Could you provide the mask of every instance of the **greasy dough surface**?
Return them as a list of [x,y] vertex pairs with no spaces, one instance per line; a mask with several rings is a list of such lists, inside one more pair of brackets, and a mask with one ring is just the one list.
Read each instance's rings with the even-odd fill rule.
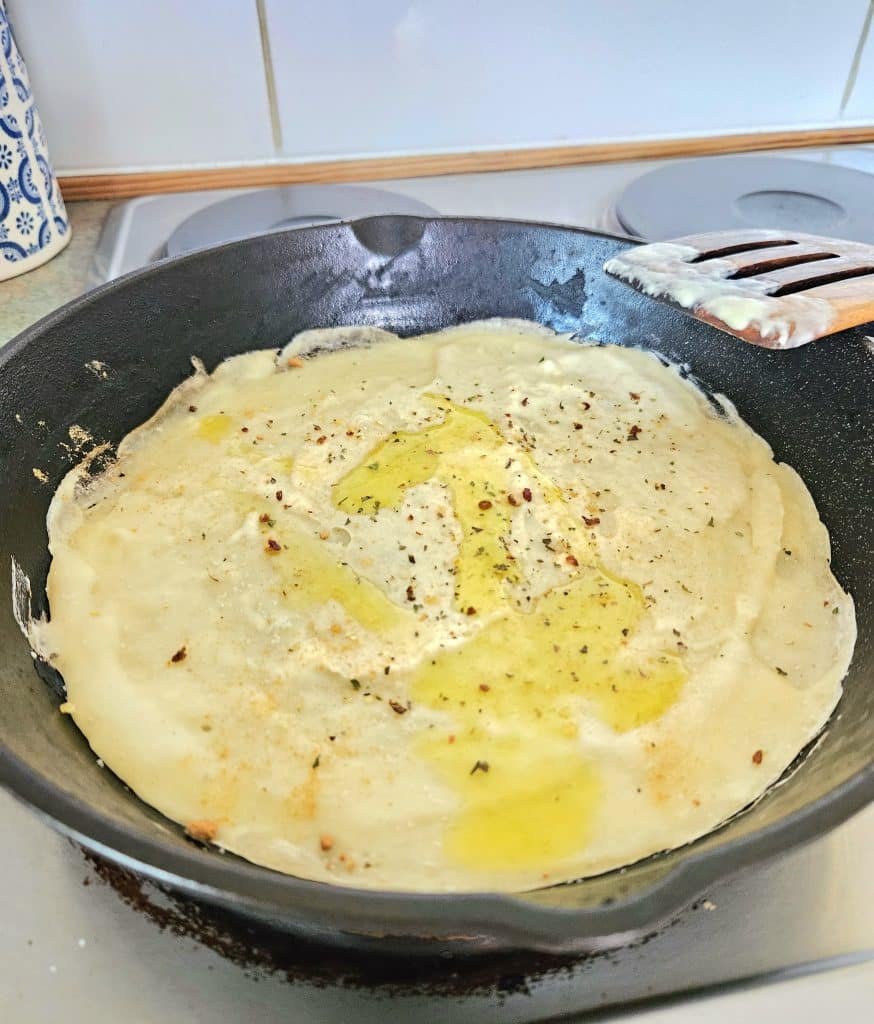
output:
[[855,638],[854,606],[830,573],[828,537],[803,482],[724,404],[724,416],[674,370],[643,351],[575,344],[531,324],[488,322],[411,340],[354,328],[303,334],[284,352],[261,351],[234,358],[178,387],[154,418],[124,440],[117,463],[96,480],[78,467],[62,483],[50,509],[50,619],[38,641],[67,682],[68,709],[98,755],[145,800],[203,839],[284,872],[356,886],[421,890],[522,889],[603,871],[700,837],[761,794],[826,722],[838,699]]

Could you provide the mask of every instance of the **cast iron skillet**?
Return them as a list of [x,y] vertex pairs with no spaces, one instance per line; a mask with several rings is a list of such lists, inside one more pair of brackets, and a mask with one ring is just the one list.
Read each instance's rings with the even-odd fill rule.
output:
[[[210,368],[230,353],[282,345],[301,329],[355,323],[381,326],[405,335],[495,315],[532,319],[582,337],[648,347],[690,368],[705,387],[731,396],[742,415],[808,483],[833,540],[834,571],[856,600],[860,636],[839,711],[824,735],[764,799],[718,831],[691,845],[605,876],[517,896],[374,893],[297,880],[191,844],[177,827],[135,798],[108,770],[101,769],[72,721],[56,712],[62,688],[46,667],[35,663],[14,618],[9,585],[0,593],[0,781],[61,830],[102,855],[185,892],[304,935],[391,951],[530,949],[563,952],[616,946],[650,930],[719,879],[813,837],[844,820],[874,796],[874,643],[874,583],[869,560],[872,552],[871,393],[874,359],[863,327],[784,353],[752,347],[642,297],[602,274],[602,263],[630,242],[583,231],[535,224],[481,220],[380,217],[257,237],[150,266],[76,300],[21,334],[0,353],[0,560],[7,574],[14,559],[32,583],[32,614],[42,614],[47,564],[45,514],[52,491],[72,463],[67,428],[78,423],[100,440],[115,442],[149,416],[190,370],[189,357],[197,353]],[[18,611],[27,614],[27,598],[18,587]]]

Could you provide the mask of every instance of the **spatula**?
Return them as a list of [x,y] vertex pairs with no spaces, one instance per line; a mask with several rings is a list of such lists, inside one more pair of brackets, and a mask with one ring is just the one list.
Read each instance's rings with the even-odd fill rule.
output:
[[604,270],[640,291],[679,308],[691,315],[750,343],[774,349],[794,348],[845,329],[874,320],[874,245],[779,230],[749,230],[705,233],[628,249],[606,263]]

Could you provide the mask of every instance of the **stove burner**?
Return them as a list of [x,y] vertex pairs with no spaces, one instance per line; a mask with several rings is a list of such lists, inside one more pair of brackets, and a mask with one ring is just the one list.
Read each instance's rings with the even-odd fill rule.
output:
[[874,174],[811,160],[774,157],[735,156],[697,159],[668,164],[638,178],[627,187],[616,202],[615,215],[622,229],[650,241],[660,241],[708,231],[748,227],[800,230],[857,241],[874,242]]
[[368,187],[335,185],[331,186],[292,186],[251,191],[211,204],[188,217],[172,233],[161,252],[161,256],[177,256],[199,249],[264,233],[348,220],[381,214],[403,214],[427,217],[435,216],[437,211],[422,202],[397,193]]
[[760,190],[742,195],[735,201],[735,207],[740,217],[752,226],[765,228],[770,227],[828,233],[847,219],[846,210],[838,203],[818,195],[788,190]]

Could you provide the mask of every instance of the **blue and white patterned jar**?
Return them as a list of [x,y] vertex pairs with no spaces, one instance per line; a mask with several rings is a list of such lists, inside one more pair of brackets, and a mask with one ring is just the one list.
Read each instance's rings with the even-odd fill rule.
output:
[[43,129],[33,99],[26,69],[15,43],[5,9],[4,0],[0,0],[0,282],[43,264],[64,248],[70,238],[70,227],[58,184],[50,165]]

